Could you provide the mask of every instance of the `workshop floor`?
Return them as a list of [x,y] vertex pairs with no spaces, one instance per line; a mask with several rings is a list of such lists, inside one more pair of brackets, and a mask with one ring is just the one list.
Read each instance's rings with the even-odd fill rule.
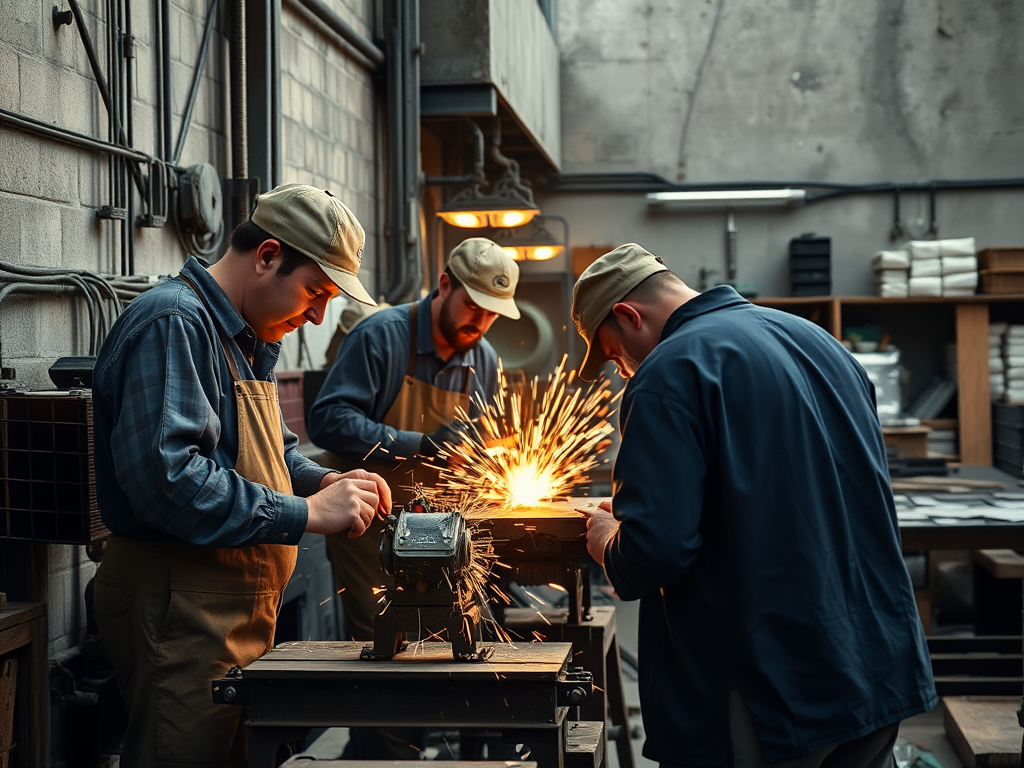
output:
[[[905,721],[901,726],[899,745],[908,750],[907,741],[918,749],[931,753],[941,768],[964,768],[964,764],[959,758],[946,735],[943,726],[942,710],[940,706],[931,711]],[[616,602],[616,625],[620,646],[634,652],[637,647],[637,625],[639,602]],[[348,730],[344,728],[330,728],[314,741],[304,755],[321,759],[332,759],[338,757],[348,740]],[[624,683],[633,722],[642,728],[642,723],[639,711],[639,696],[636,681],[629,676],[628,671]],[[636,768],[656,768],[657,764],[641,756],[643,739],[633,741]],[[609,752],[608,768],[619,768],[616,752],[612,748]]]

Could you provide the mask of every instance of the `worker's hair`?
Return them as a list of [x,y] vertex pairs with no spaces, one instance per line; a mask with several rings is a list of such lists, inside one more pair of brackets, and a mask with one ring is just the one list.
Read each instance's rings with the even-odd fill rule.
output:
[[231,235],[230,242],[231,247],[241,253],[247,253],[257,249],[265,240],[275,240],[280,243],[282,252],[283,260],[276,273],[278,277],[286,277],[296,270],[308,257],[276,237],[270,234],[250,220],[244,222],[234,229]]
[[453,275],[449,268],[447,266],[444,270],[444,274],[446,274],[449,278],[451,286],[451,292],[455,291],[463,285],[459,279]]
[[[622,298],[619,302],[633,302],[644,305],[650,305],[655,303],[669,292],[673,286],[682,285],[682,281],[670,271],[663,270],[653,274],[646,278]],[[602,324],[606,325],[619,335],[623,330],[618,318],[610,311]]]

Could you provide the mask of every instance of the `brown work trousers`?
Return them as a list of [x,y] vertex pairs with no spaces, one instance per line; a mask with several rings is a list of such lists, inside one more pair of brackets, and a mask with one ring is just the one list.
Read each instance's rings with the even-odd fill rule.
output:
[[97,579],[94,610],[105,646],[113,662],[130,717],[121,757],[135,768],[217,768],[247,765],[247,749],[243,707],[213,704],[210,681],[223,676],[232,665],[247,666],[270,650],[282,590],[294,564],[295,548],[271,545],[230,550],[201,547],[177,541],[141,542],[115,536],[110,540]]

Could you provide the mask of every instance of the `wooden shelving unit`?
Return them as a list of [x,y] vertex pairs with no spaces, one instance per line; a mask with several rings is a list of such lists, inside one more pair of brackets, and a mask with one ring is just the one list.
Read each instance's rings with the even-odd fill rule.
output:
[[0,754],[0,764],[14,768],[27,768],[45,765],[49,706],[47,679],[47,638],[45,606],[41,604],[11,603],[0,609],[0,659],[13,659],[17,665],[17,682],[14,706],[13,740],[15,747],[10,753]]
[[758,298],[753,303],[800,315],[823,327],[837,338],[841,338],[844,307],[878,306],[910,309],[923,306],[951,306],[955,314],[955,340],[957,352],[957,378],[961,463],[982,466],[992,466],[992,434],[988,360],[988,330],[990,309],[993,305],[1010,304],[1024,305],[1024,294],[990,294],[965,297],[930,297],[884,298],[872,296],[838,296]]

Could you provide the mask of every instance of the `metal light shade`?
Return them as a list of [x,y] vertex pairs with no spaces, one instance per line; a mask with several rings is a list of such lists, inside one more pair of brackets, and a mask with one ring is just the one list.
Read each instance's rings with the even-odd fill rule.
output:
[[498,180],[489,194],[482,191],[481,187],[487,184],[483,176],[482,159],[477,170],[477,183],[461,192],[440,208],[437,213],[442,220],[453,226],[464,228],[510,228],[525,225],[539,214],[540,210],[533,200],[533,195],[528,183],[520,180],[517,162],[506,159],[508,164],[503,175]]
[[440,209],[437,215],[450,225],[462,228],[481,228],[486,227],[503,228],[520,226],[527,223],[540,213],[537,207],[525,201],[502,197],[481,196],[475,197],[468,197],[461,200],[457,197]]
[[543,261],[556,257],[564,251],[566,245],[557,239],[542,225],[535,223],[530,232],[512,231],[508,230],[495,234],[494,240],[509,256],[518,261],[531,260]]

